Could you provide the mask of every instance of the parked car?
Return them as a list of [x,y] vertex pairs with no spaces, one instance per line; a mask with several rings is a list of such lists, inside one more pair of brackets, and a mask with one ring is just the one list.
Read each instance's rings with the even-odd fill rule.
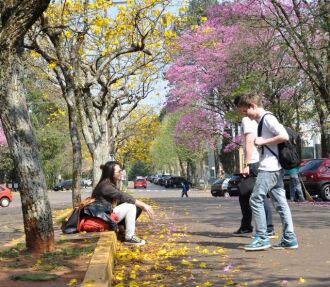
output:
[[228,181],[228,185],[227,189],[228,193],[227,196],[237,196],[239,195],[238,184],[242,181],[243,177],[242,174],[233,174],[235,175],[231,176],[230,180]]
[[65,180],[61,182],[60,182],[54,186],[53,190],[56,191],[63,190],[61,191],[65,190],[68,190],[72,188],[72,180]]
[[231,178],[226,178],[224,179],[217,179],[211,186],[211,192],[212,196],[217,197],[215,196],[220,196],[229,197],[230,195],[227,189],[228,187],[228,183],[230,179]]
[[159,181],[162,176],[163,175],[155,175],[153,178],[152,182],[155,184],[159,184]]
[[8,207],[11,202],[12,202],[13,198],[12,193],[10,189],[3,185],[0,185],[0,205],[3,207]]
[[147,187],[147,180],[143,177],[137,177],[134,181],[134,189],[138,188],[142,188],[142,187],[146,189]]
[[84,188],[91,186],[92,186],[92,180],[90,179],[82,179],[81,182],[81,186],[86,187]]
[[172,176],[170,175],[162,175],[157,182],[158,185],[165,186],[165,181]]
[[330,201],[330,158],[321,158],[319,159],[312,159],[308,161],[302,166],[300,167],[299,174],[307,190],[312,196],[315,195],[320,197],[326,201]]
[[179,176],[170,176],[166,178],[165,178],[164,182],[164,186],[167,188],[172,188],[176,187],[177,188],[181,188],[181,183],[187,180],[183,177]]

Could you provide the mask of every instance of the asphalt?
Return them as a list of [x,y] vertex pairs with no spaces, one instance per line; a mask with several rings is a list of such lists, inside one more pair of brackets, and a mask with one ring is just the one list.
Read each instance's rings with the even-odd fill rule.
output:
[[[243,237],[233,237],[231,233],[239,227],[241,216],[237,197],[226,199],[222,197],[212,198],[205,192],[205,197],[201,197],[199,193],[191,191],[189,198],[169,197],[158,197],[152,196],[161,207],[171,211],[173,218],[179,218],[179,223],[186,226],[187,239],[181,241],[192,248],[197,245],[212,249],[222,247],[226,250],[226,261],[212,255],[206,255],[200,259],[209,263],[206,278],[215,286],[224,286],[218,279],[232,272],[233,286],[258,286],[262,287],[285,286],[291,286],[330,287],[330,253],[329,249],[330,235],[330,203],[319,202],[315,203],[290,203],[296,233],[298,237],[299,245],[298,250],[281,250],[269,249],[264,251],[250,252],[246,251],[241,247],[251,241],[250,235]],[[273,210],[275,229],[278,237],[271,240],[273,244],[279,240],[281,233],[281,227],[279,215]]]
[[[189,190],[190,198],[181,198],[180,190],[167,190],[152,185],[146,190],[131,190],[135,197],[142,198],[152,198],[169,216],[177,225],[186,227],[186,237],[180,238],[180,242],[186,245],[190,250],[194,250],[198,245],[209,249],[225,248],[225,255],[204,254],[199,259],[208,264],[201,275],[214,286],[251,286],[260,287],[291,286],[330,287],[330,253],[329,249],[330,235],[330,203],[321,202],[311,203],[290,203],[296,233],[298,237],[299,245],[298,250],[279,250],[269,249],[265,251],[251,252],[244,251],[242,246],[252,241],[249,236],[241,237],[233,237],[231,233],[238,228],[241,216],[237,197],[226,198],[220,197],[212,197],[208,191]],[[10,225],[2,226],[1,238],[2,243],[8,242],[23,231],[21,226],[14,228]],[[278,214],[273,209],[273,214],[276,232],[280,237],[281,231],[281,226]],[[223,276],[230,276],[232,283],[223,284]],[[21,217],[17,213],[16,218],[17,225]],[[278,239],[271,239],[272,243],[276,243]],[[195,286],[187,283],[187,286]]]

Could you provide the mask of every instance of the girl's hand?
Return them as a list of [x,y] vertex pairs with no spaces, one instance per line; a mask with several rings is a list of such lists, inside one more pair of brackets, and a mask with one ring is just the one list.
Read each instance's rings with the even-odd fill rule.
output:
[[144,212],[145,211],[149,218],[152,218],[154,214],[153,208],[149,205],[147,204],[145,204],[143,208]]

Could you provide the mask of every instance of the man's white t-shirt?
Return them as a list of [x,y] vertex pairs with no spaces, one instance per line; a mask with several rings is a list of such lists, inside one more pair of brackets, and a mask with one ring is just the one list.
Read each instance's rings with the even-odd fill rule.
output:
[[[264,118],[263,123],[261,136],[266,139],[271,138],[278,135],[288,135],[286,130],[284,126],[280,124],[275,116],[271,114],[267,114]],[[263,155],[262,153],[262,149],[259,149],[260,157],[259,170],[270,171],[278,171],[282,169],[277,157],[272,154],[265,146],[263,149]],[[278,156],[278,144],[269,144],[268,147]],[[259,123],[261,119],[266,112],[265,110],[261,115],[261,117],[256,121]]]
[[[242,135],[247,135],[245,134],[251,133],[255,136],[253,137],[257,137],[257,131],[258,123],[254,120],[249,119],[251,118],[245,117],[242,120],[241,127],[241,131]],[[249,164],[255,163],[259,162],[259,154],[257,148],[254,146]],[[243,137],[243,144],[244,154],[246,151],[246,146],[245,137]]]

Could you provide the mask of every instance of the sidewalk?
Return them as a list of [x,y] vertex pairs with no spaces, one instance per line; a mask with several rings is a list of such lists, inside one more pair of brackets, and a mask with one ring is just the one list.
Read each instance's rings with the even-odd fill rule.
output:
[[[241,217],[237,198],[231,198],[227,200],[223,198],[190,198],[185,201],[174,199],[157,199],[161,206],[171,206],[174,218],[180,218],[180,223],[186,225],[187,239],[182,241],[189,247],[202,246],[208,248],[224,247],[228,259],[223,263],[222,257],[205,255],[204,259],[211,264],[205,271],[205,279],[217,286],[222,286],[219,282],[219,278],[224,275],[231,275],[235,285],[268,287],[277,286],[315,286],[330,287],[330,254],[329,250],[330,226],[330,204],[314,204],[308,203],[298,204],[294,203],[290,204],[293,216],[294,224],[300,245],[298,250],[277,250],[271,249],[266,251],[252,252],[247,252],[242,249],[243,245],[250,242],[251,237],[232,237],[231,233],[239,227]],[[277,235],[281,234],[281,227],[278,215],[274,210],[273,214]],[[274,244],[279,238],[271,240]]]

